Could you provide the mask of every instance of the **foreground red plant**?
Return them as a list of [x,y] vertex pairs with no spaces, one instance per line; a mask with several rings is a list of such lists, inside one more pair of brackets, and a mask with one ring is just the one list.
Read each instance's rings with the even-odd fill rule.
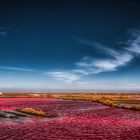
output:
[[73,140],[95,140],[93,139],[102,140],[136,140],[140,139],[140,112],[138,111],[126,110],[113,108],[109,107],[96,103],[92,102],[80,101],[66,101],[54,99],[36,98],[11,98],[7,99],[2,97],[0,100],[0,109],[14,110],[17,108],[29,107],[33,108],[37,108],[49,113],[58,115],[58,118],[48,119],[50,118],[29,118],[18,120],[20,119],[13,119],[5,121],[0,121],[0,140],[56,140],[54,139],[63,140],[61,139],[68,140],[66,139]]

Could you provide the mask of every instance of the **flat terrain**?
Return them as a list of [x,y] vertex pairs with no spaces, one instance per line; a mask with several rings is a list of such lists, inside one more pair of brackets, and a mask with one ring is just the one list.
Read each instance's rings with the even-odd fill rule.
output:
[[36,117],[30,118],[26,117],[21,119],[5,119],[7,120],[1,119],[0,122],[0,140],[59,140],[140,140],[140,111],[136,111],[127,109],[111,108],[113,107],[103,105],[99,103],[87,101],[69,100],[65,100],[49,98],[0,98],[0,110],[14,110],[18,108],[23,108],[27,107],[36,108],[43,110],[44,112],[53,114],[59,116],[55,118]]

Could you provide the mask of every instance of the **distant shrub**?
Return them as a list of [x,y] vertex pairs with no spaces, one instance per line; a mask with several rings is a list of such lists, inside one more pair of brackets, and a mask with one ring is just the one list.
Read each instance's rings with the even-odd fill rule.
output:
[[113,104],[113,102],[109,100],[101,100],[100,102],[105,105],[107,105],[112,106]]
[[118,107],[119,106],[115,103],[114,103],[110,106],[114,107]]
[[126,105],[120,104],[116,106],[119,108],[124,109],[128,109],[130,108]]
[[140,106],[131,106],[130,109],[135,110],[140,110]]

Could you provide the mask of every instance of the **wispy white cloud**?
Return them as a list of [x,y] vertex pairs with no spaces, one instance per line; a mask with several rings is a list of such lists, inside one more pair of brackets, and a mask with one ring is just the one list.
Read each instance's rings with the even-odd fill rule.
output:
[[3,37],[7,35],[9,33],[6,31],[0,31],[0,36],[4,36]]
[[22,68],[16,67],[4,66],[0,66],[0,69],[14,71],[19,71],[23,72],[21,71],[26,72],[31,72],[36,71],[34,69]]
[[124,66],[134,58],[133,55],[132,55],[128,53],[122,53],[124,54],[120,54],[114,57],[116,58],[112,59],[108,58],[101,59],[97,59],[90,57],[86,58],[86,59],[84,58],[79,62],[75,64],[79,67],[80,70],[83,70],[84,68],[85,72],[85,73],[92,74],[96,74],[102,72],[113,71],[117,70],[118,67],[123,66]]
[[128,38],[128,44],[127,42],[120,52],[120,49],[119,51],[115,49],[107,47],[106,46],[96,42],[87,40],[82,38],[80,38],[73,36],[72,38],[76,40],[79,43],[83,45],[93,47],[99,50],[100,50],[101,53],[105,53],[106,55],[106,57],[100,58],[89,56],[83,56],[83,57],[80,61],[75,63],[75,68],[68,71],[57,71],[50,73],[51,76],[57,79],[68,81],[72,82],[77,81],[83,77],[84,76],[90,75],[93,74],[97,74],[103,72],[115,71],[119,68],[123,66],[125,66],[133,60],[136,56],[136,54],[139,55],[140,53],[140,29],[136,29],[138,30],[132,30],[131,33],[130,38]]
[[132,38],[128,39],[127,43],[128,47],[125,49],[131,52],[136,54],[140,54],[140,29],[134,29],[136,30],[132,30],[131,33],[131,37]]
[[102,44],[97,42],[91,41],[81,38],[73,36],[71,37],[74,39],[79,43],[83,45],[88,46],[95,48],[99,50],[103,53],[105,53],[113,57],[117,57],[115,56],[119,55],[119,53],[113,49],[111,48],[109,48]]
[[4,37],[11,33],[18,33],[18,30],[13,29],[12,27],[8,25],[9,26],[0,26],[0,36],[3,37]]
[[[95,48],[100,50],[102,53],[102,51],[105,52],[107,57],[106,57],[102,59],[94,58],[89,56],[83,57],[81,61],[76,63],[80,70],[82,70],[84,69],[86,73],[91,74],[96,74],[101,72],[114,71],[118,69],[119,67],[127,65],[130,62],[135,58],[135,54],[140,54],[140,29],[134,29],[136,30],[132,30],[130,34],[130,38],[128,38],[128,42],[121,51],[114,50],[116,49],[109,48],[99,43],[93,42],[88,40],[77,38],[75,38],[77,42],[84,44],[84,45],[88,45]],[[108,57],[111,56],[112,58]]]
[[8,32],[10,28],[10,26],[0,26],[0,36],[4,37],[8,35]]
[[75,74],[88,75],[88,72],[86,70],[82,69],[74,69],[70,72],[76,73]]
[[47,72],[45,73],[51,76],[56,79],[62,80],[66,82],[72,82],[80,79],[80,76],[74,73],[66,71],[58,71],[54,72]]

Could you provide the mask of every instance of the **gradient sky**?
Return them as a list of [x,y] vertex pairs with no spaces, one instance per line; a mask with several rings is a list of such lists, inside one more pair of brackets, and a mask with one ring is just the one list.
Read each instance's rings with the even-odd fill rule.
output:
[[140,2],[137,0],[130,0],[124,1],[120,0],[114,1],[104,0],[106,1],[98,0],[30,0],[1,0],[0,3],[0,89],[10,90],[11,89],[28,89],[32,90],[49,89],[79,90],[108,91],[140,91]]

